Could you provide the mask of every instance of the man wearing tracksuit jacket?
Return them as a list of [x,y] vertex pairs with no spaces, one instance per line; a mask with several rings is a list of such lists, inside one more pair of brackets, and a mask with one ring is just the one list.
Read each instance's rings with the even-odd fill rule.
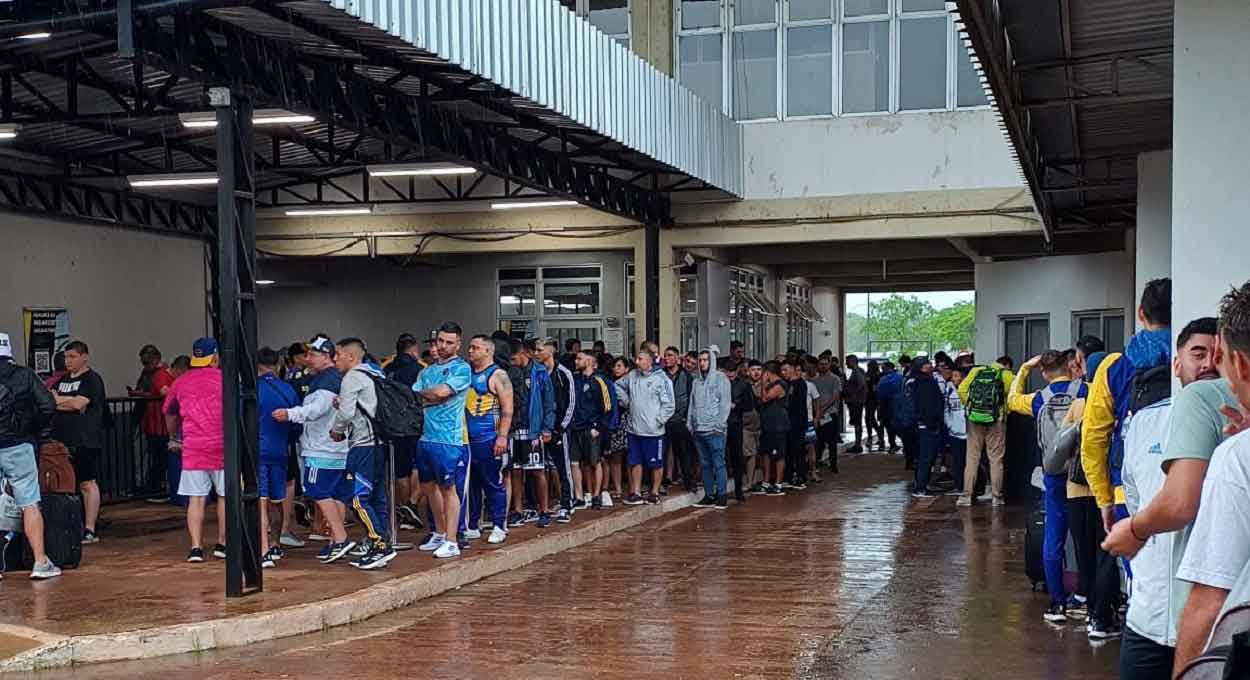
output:
[[[578,371],[574,376],[574,409],[568,432],[569,453],[574,465],[579,465],[591,495],[591,506],[595,509],[602,509],[602,469],[599,464],[602,444],[609,433],[614,397],[603,377],[597,373],[597,359],[587,351],[578,352],[575,360]],[[582,489],[575,489],[576,495],[582,495]]]
[[[555,520],[561,523],[569,523],[575,506],[572,495],[573,485],[570,473],[570,462],[568,449],[567,430],[573,416],[576,400],[574,389],[574,376],[566,366],[557,362],[559,343],[555,340],[548,337],[539,347],[539,358],[549,373],[554,392],[556,420],[551,439],[545,443],[549,463],[553,465],[559,477],[560,487],[560,507]],[[543,507],[538,511],[545,514],[549,508]]]
[[550,375],[545,365],[535,358],[541,346],[532,339],[527,339],[523,345],[515,341],[511,345],[512,354],[510,362],[519,375],[513,381],[513,423],[512,430],[511,481],[507,488],[510,506],[513,510],[509,517],[509,527],[521,526],[525,517],[522,513],[524,507],[526,472],[534,478],[538,503],[541,510],[537,520],[540,529],[549,526],[551,519],[547,512],[548,496],[547,472],[548,462],[544,444],[553,440],[556,408],[554,391]]

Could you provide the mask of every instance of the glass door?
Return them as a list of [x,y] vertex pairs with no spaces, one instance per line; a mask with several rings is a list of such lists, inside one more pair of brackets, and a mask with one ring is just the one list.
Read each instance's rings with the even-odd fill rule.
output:
[[558,341],[562,352],[568,339],[579,339],[583,346],[588,348],[594,341],[602,339],[602,325],[598,320],[568,321],[550,321],[544,320],[542,324],[543,328],[543,335],[554,338]]

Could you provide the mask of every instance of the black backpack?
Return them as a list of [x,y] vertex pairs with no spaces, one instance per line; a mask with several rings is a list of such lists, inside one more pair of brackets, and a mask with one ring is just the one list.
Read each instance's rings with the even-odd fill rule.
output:
[[375,435],[379,440],[388,441],[403,438],[416,438],[421,436],[423,428],[423,411],[416,393],[409,387],[399,382],[364,371],[373,382],[377,399],[376,413],[371,416],[358,404],[358,408],[368,417],[374,428]]
[[1146,369],[1138,369],[1135,373],[1133,379],[1129,414],[1135,413],[1170,396],[1172,381],[1171,368],[1169,363]]
[[0,433],[19,433],[20,426],[16,400],[17,396],[13,390],[7,383],[18,370],[10,361],[0,362]]

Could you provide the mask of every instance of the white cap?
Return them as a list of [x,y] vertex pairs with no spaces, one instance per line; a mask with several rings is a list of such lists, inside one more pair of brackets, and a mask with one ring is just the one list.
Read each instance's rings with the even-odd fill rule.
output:
[[0,357],[13,358],[10,336],[6,333],[0,332]]

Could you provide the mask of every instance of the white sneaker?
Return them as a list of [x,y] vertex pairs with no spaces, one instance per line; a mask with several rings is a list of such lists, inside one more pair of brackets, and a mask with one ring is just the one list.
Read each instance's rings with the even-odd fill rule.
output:
[[603,508],[612,507],[613,505],[611,494],[606,490],[601,493],[601,504]]
[[285,533],[280,536],[280,544],[284,547],[301,548],[305,546],[305,542],[292,534]]
[[464,538],[467,540],[477,540],[481,538],[481,531],[477,529],[466,529],[464,533]]
[[35,580],[44,580],[59,577],[62,573],[61,569],[54,564],[48,559],[43,563],[34,565],[30,574],[30,579]]
[[421,551],[428,552],[436,551],[446,543],[445,535],[439,534],[432,534],[430,538],[424,543],[417,548]]
[[433,554],[435,558],[448,558],[460,556],[460,551],[458,545],[455,541],[444,541],[442,544]]
[[992,501],[994,497],[993,496],[992,492],[987,492],[982,495],[977,497],[977,501],[987,502]]
[[1001,507],[1006,505],[1005,499],[1002,497],[993,497],[992,503],[992,507]]
[[956,507],[970,507],[972,504],[972,500],[971,496],[967,495],[961,495],[956,502]]
[[323,542],[327,542],[331,540],[329,536],[324,534],[316,533],[310,533],[308,537],[309,541]]
[[499,527],[495,527],[491,532],[487,542],[490,544],[498,544],[503,543],[506,539],[508,534],[505,530]]

